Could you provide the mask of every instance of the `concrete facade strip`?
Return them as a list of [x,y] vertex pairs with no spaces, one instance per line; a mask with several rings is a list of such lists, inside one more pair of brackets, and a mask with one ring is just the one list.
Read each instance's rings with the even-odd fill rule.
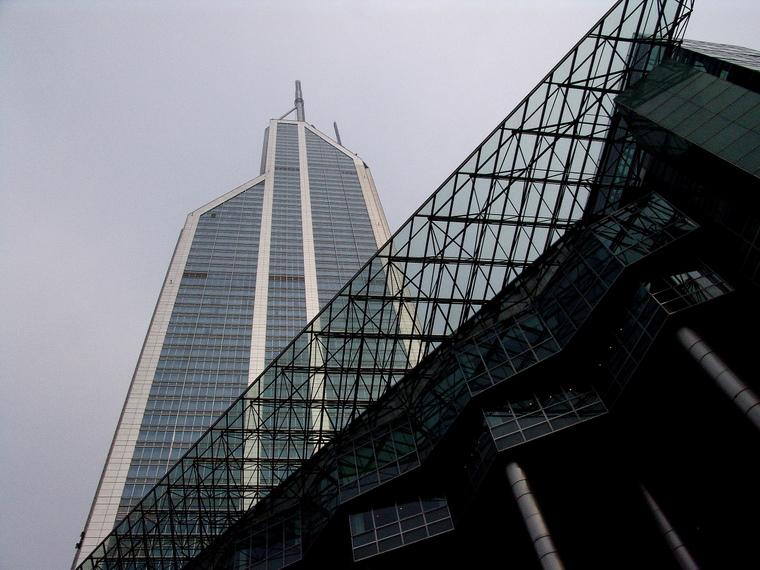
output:
[[386,244],[391,237],[391,233],[370,170],[364,162],[358,156],[353,156],[354,161],[370,219],[378,248]]
[[266,171],[264,175],[264,190],[260,229],[253,316],[252,323],[251,346],[248,381],[249,385],[257,378],[264,369],[266,358],[265,352],[269,279],[272,215],[274,184],[274,169],[277,128],[278,121],[272,120],[268,131],[267,158]]
[[[271,241],[272,215],[274,192],[274,172],[278,121],[271,120],[266,132],[267,139],[264,146],[266,150],[266,159],[263,169],[264,191],[262,205],[254,296],[254,304],[252,320],[251,345],[249,356],[248,385],[251,386],[264,369],[266,361],[266,347]],[[248,458],[259,458],[261,451],[260,442],[256,437],[246,442],[245,454]],[[244,478],[249,484],[256,487],[260,484],[260,471],[254,467],[245,467]],[[259,425],[261,411],[258,405],[248,411],[245,418],[248,425]],[[250,508],[255,501],[244,497],[242,508]],[[251,389],[258,390],[258,383]]]
[[319,311],[319,302],[317,278],[316,263],[309,178],[309,170],[305,131],[305,123],[299,123],[298,130],[299,173],[300,177],[302,236],[304,267],[306,313],[307,322],[312,320]]
[[[316,317],[320,309],[313,227],[313,221],[309,177],[309,165],[306,141],[306,131],[307,127],[305,123],[298,123],[298,130],[299,172],[300,176],[301,200],[302,239],[303,246],[306,321],[309,322]],[[322,403],[324,398],[324,376],[320,373],[315,373],[309,379],[309,397],[312,403],[310,422],[314,430],[324,429],[325,413]],[[314,345],[310,351],[310,365],[314,370],[321,365],[321,355]],[[315,132],[313,128],[308,130]]]

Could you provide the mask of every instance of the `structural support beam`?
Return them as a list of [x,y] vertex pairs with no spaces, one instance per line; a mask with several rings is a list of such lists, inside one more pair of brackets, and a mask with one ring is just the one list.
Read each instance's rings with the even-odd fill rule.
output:
[[723,362],[709,345],[691,329],[684,327],[677,332],[678,340],[691,356],[716,383],[750,421],[760,431],[760,398]]
[[544,570],[565,570],[563,566],[541,512],[530,488],[524,472],[516,462],[512,462],[507,465],[506,471],[510,486],[538,557]]
[[656,525],[662,534],[668,546],[676,559],[682,570],[699,570],[699,567],[663,512],[646,488],[642,484],[641,488],[647,503],[654,516]]

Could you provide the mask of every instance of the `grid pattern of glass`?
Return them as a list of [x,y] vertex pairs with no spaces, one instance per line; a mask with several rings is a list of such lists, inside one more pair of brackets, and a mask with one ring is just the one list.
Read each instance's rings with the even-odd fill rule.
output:
[[696,69],[674,61],[667,61],[619,97],[617,102],[627,110],[647,119],[679,137],[712,153],[756,176],[760,174],[760,95]]
[[[749,48],[737,46],[700,41],[688,40],[684,40],[683,44],[683,48],[692,52],[708,56],[714,63],[718,64],[718,61],[723,61],[760,72],[760,52]],[[715,73],[708,69],[709,63],[703,60],[701,66],[704,71],[708,71],[718,76],[721,72]]]
[[[499,451],[505,450],[530,440],[579,423],[606,413],[630,378],[663,324],[666,316],[733,291],[731,287],[709,268],[703,268],[654,280],[642,286],[629,304],[621,326],[611,335],[613,340],[606,358],[599,366],[603,368],[602,381],[586,382],[571,388],[560,387],[539,393],[518,401],[510,401],[496,408],[484,410],[487,426]],[[664,313],[657,310],[657,304],[664,309]]]
[[300,559],[302,555],[301,548],[301,521],[298,515],[273,517],[266,528],[250,535],[245,546],[238,549],[232,568],[239,570],[247,569],[256,570],[274,570],[285,566]]
[[732,287],[713,271],[705,266],[700,269],[673,275],[660,279],[649,284],[650,293],[669,315],[700,303],[716,298],[732,291]]
[[395,236],[401,245],[388,261],[395,261],[404,280],[401,286],[418,295],[415,318],[429,335],[449,334],[537,257],[582,215],[614,112],[614,97],[625,88],[629,79],[651,69],[662,58],[662,48],[679,35],[688,15],[690,2],[623,2],[619,2],[607,15],[488,138]]
[[[144,525],[145,517],[172,520],[173,528],[191,526],[199,532],[192,538],[198,550],[214,538],[223,526],[200,521],[178,504],[203,501],[206,495],[221,492],[212,475],[191,477],[193,484],[181,482],[203,466],[213,474],[241,468],[239,461],[250,461],[245,469],[272,470],[282,480],[320,446],[457,329],[483,305],[525,269],[581,217],[614,110],[614,99],[625,87],[631,74],[646,71],[658,63],[662,49],[635,51],[639,45],[670,47],[681,37],[692,4],[690,0],[621,0],[434,194],[304,331],[282,352],[242,398],[198,442],[188,457],[176,466],[82,566],[86,568],[103,567],[107,560],[160,561],[180,565],[187,551],[157,551],[151,546],[166,529],[161,525]],[[321,415],[320,428],[288,432],[289,443],[275,462],[266,458],[240,459],[236,456],[244,445],[259,446],[271,417],[285,426],[297,425],[306,408]],[[269,490],[244,486],[224,491],[254,502]],[[252,401],[254,394],[265,392],[273,386],[278,398],[266,409]],[[174,488],[179,495],[172,511],[163,510],[162,498]],[[315,379],[328,386],[317,401],[308,401]],[[236,513],[219,513],[216,519],[235,519]]]
[[557,352],[580,327],[586,318],[625,267],[694,228],[694,223],[680,215],[666,202],[657,196],[632,204],[606,217],[580,236],[574,246],[563,251],[561,262],[553,271],[540,295],[534,299],[533,305],[507,326],[503,325],[490,333],[474,337],[466,347],[458,350],[457,358],[470,392],[476,394]]
[[600,366],[601,380],[596,385],[606,405],[611,406],[619,396],[648,350],[669,315],[721,296],[733,290],[722,278],[707,267],[702,266],[687,272],[657,278],[639,287],[628,304],[620,327],[612,333],[609,355]]
[[307,321],[305,291],[299,155],[298,142],[298,125],[279,123],[277,127],[274,175],[274,187],[272,207],[267,316],[266,361],[273,359],[302,328]]
[[[698,227],[659,197],[651,194],[589,227],[579,227],[569,233],[536,264],[523,274],[432,355],[414,369],[378,402],[344,430],[339,437],[326,444],[317,456],[308,462],[249,513],[240,527],[243,536],[266,526],[268,513],[288,509],[297,504],[303,516],[309,519],[309,533],[302,534],[303,550],[307,549],[314,536],[341,504],[403,474],[423,463],[473,398],[468,389],[468,374],[477,373],[477,367],[464,371],[460,364],[461,354],[473,354],[472,347],[485,341],[501,345],[501,338],[510,338],[509,331],[537,312],[535,307],[546,307],[544,300],[554,298],[566,285],[568,272],[559,271],[564,265],[577,266],[576,252],[584,249],[586,243],[595,242],[601,245],[619,268],[614,277],[620,276],[624,267],[692,232]],[[213,565],[203,559],[197,562],[196,568],[223,568],[220,561],[235,554],[238,538],[233,532],[218,549]],[[576,407],[583,410],[584,417],[607,410],[592,396],[585,406],[579,401]],[[587,295],[596,288],[593,281],[576,278],[578,282],[587,284],[575,295],[595,299],[594,305],[601,299],[601,294]],[[608,243],[609,233],[621,236],[619,242]],[[638,236],[639,246],[628,240],[630,236]],[[506,375],[498,381],[505,385],[511,376]],[[593,259],[584,271],[592,273]],[[609,288],[615,279],[611,278],[604,288]]]
[[498,450],[502,451],[528,441],[577,424],[589,418],[599,416],[607,411],[599,396],[591,385],[574,388],[561,388],[546,395],[534,394],[530,397],[519,401],[508,402],[497,409],[485,411],[486,422]]
[[433,498],[431,499],[420,499],[410,502],[394,504],[386,507],[374,508],[364,512],[350,515],[350,520],[353,554],[353,559],[357,561],[425,539],[454,529],[453,521],[445,498]]
[[[747,102],[742,96],[748,92],[744,88],[757,91],[758,73],[689,50],[683,46],[675,51],[674,57],[677,61],[706,71],[702,73],[672,62],[666,62],[640,83],[633,86],[619,98],[626,113],[625,117],[642,155],[642,165],[654,176],[660,178],[678,200],[694,206],[705,216],[713,220],[736,238],[736,249],[743,258],[742,272],[756,283],[760,282],[760,221],[753,198],[754,193],[749,192],[739,197],[736,193],[708,191],[700,174],[693,178],[683,174],[675,175],[669,163],[683,164],[692,154],[693,143],[639,115],[634,107],[642,106],[643,110],[652,109],[647,104],[647,98],[656,97],[665,90],[676,89],[680,80],[687,79],[682,84],[689,83],[695,92],[693,97],[702,119],[709,119],[698,129],[702,132],[695,138],[685,130],[681,133],[697,141],[717,134],[704,128],[714,112],[730,107],[735,117]],[[752,112],[741,116],[742,125],[734,125],[729,131],[745,126],[760,124],[760,110],[755,105]],[[749,176],[743,180],[728,183],[737,188],[753,184]],[[688,125],[700,124],[701,120],[690,119],[676,125],[679,129]],[[739,144],[737,152],[745,152]],[[710,98],[721,95],[714,101]],[[716,78],[726,78],[725,82]]]
[[230,405],[248,384],[248,368],[263,188],[261,182],[200,216],[164,342],[118,512],[119,520],[161,479],[166,472]]
[[338,480],[341,500],[346,500],[381,484],[419,465],[419,459],[412,426],[408,421],[403,421],[384,430],[371,432],[359,438],[351,443],[348,450],[338,458]]
[[[334,295],[377,250],[377,244],[370,229],[371,223],[353,159],[307,129],[305,131],[314,240],[320,306],[324,306]],[[334,227],[341,227],[341,232],[334,231]]]
[[[696,228],[694,224],[657,196],[637,202],[600,221],[589,229],[575,233],[541,263],[542,271],[525,279],[525,289],[513,297],[501,300],[498,322],[489,324],[488,319],[493,317],[493,310],[481,313],[469,327],[486,327],[482,332],[469,334],[467,341],[450,348],[459,365],[459,370],[449,367],[437,370],[432,376],[437,379],[429,391],[438,393],[436,406],[433,399],[423,395],[411,407],[411,414],[419,413],[411,424],[426,426],[415,435],[419,447],[428,449],[439,439],[458,414],[463,405],[463,385],[474,395],[495,384],[503,383],[518,372],[513,363],[517,361],[522,369],[552,355],[565,345],[625,267]],[[503,428],[518,437],[536,437],[552,431],[548,413],[538,408],[538,400],[529,400],[526,404],[510,410],[510,414],[524,416],[524,422],[511,424]],[[593,395],[585,398],[583,406],[588,413],[597,413],[598,403]],[[525,334],[525,322],[531,324],[532,335]],[[560,394],[546,395],[555,398],[561,404]],[[561,260],[559,266],[554,266],[555,260]]]

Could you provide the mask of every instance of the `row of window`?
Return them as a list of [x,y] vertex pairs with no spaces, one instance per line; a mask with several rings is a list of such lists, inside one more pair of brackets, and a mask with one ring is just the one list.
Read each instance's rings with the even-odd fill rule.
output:
[[230,316],[194,315],[186,316],[174,314],[171,319],[171,324],[174,325],[193,324],[202,325],[227,325],[231,327],[248,324],[251,322],[251,318],[242,318]]
[[185,370],[200,371],[218,371],[231,372],[233,371],[244,372],[248,370],[249,359],[247,358],[237,361],[221,360],[217,359],[209,360],[190,359],[180,360],[173,360],[161,358],[157,366],[157,370],[163,371],[172,370],[180,371]]
[[[199,256],[188,261],[185,268],[185,272],[212,273],[221,276],[226,274],[241,275],[249,276],[255,273],[257,265],[256,258],[244,260],[232,257],[222,259],[217,256],[205,259]],[[201,277],[207,277],[206,274]]]
[[214,307],[218,310],[222,311],[229,307],[232,308],[253,308],[254,300],[253,292],[247,296],[236,296],[236,297],[216,295],[201,295],[195,296],[186,294],[177,297],[175,301],[174,307]]
[[248,358],[250,353],[248,350],[241,350],[219,349],[206,348],[205,345],[199,343],[195,346],[204,346],[204,348],[190,347],[185,346],[181,348],[175,347],[168,347],[165,345],[161,352],[162,357],[167,356],[196,358],[239,359]]
[[201,429],[189,430],[185,429],[169,430],[145,429],[141,428],[138,438],[138,443],[148,442],[165,443],[178,442],[192,444],[201,436],[205,429]]
[[167,334],[186,335],[204,335],[222,338],[233,336],[245,337],[250,338],[251,332],[251,327],[219,327],[203,326],[199,325],[193,326],[170,324],[167,330]]
[[[151,401],[149,401],[146,407],[146,412],[178,411],[191,412],[218,412],[226,410],[234,398],[239,395],[240,389],[237,393],[233,390],[229,390],[230,394],[227,398],[215,393],[212,398],[202,397],[204,399],[193,399],[187,392],[182,392],[181,396],[169,397],[156,393]],[[202,398],[198,394],[195,398]]]
[[230,287],[229,283],[222,285],[211,285],[206,281],[183,282],[178,295],[185,295],[189,298],[209,297],[210,298],[222,298],[226,297],[232,300],[237,299],[252,299],[256,292],[250,287]]
[[203,283],[204,287],[219,287],[223,289],[236,288],[251,289],[255,287],[255,273],[249,273],[250,278],[246,279],[242,279],[237,273],[231,273],[229,278],[222,275],[203,278],[183,278],[182,282],[182,286],[188,285],[199,284]]
[[[209,306],[204,302],[203,304],[199,303],[194,305],[185,304],[175,305],[173,311],[173,316],[186,315],[195,315],[199,317],[210,316],[230,317],[231,316],[252,316],[253,312],[253,307],[251,303],[249,306],[239,308],[227,306],[215,305]],[[246,322],[242,320],[238,322]]]
[[207,398],[212,397],[233,399],[240,395],[242,387],[247,385],[243,383],[237,386],[201,385],[186,384],[178,385],[170,385],[154,383],[151,388],[150,395],[155,397],[170,398],[174,397],[183,399],[188,398]]
[[[247,242],[252,243],[257,240],[259,233],[258,231],[260,224],[258,220],[254,223],[245,223],[245,220],[241,220],[241,223],[232,223],[226,224],[217,222],[212,225],[208,225],[200,224],[196,229],[195,236],[198,244],[212,243],[227,243],[234,244],[239,243],[242,239],[247,238]],[[224,241],[227,237],[230,241],[228,242]],[[258,214],[255,219],[260,217],[260,212]],[[196,242],[192,243],[195,247]]]
[[142,460],[159,460],[175,462],[177,460],[183,455],[187,448],[186,446],[169,447],[165,446],[155,446],[149,447],[141,446],[137,446],[133,455],[133,461],[138,463]]
[[[170,414],[164,415],[160,414],[146,413],[142,419],[141,429],[164,427],[172,428],[177,427],[181,428],[192,427],[208,427],[219,414],[215,412],[212,416],[207,413],[191,414],[187,413],[179,414]],[[218,402],[218,413],[227,409],[231,402]],[[169,429],[166,433],[173,433],[173,429]]]

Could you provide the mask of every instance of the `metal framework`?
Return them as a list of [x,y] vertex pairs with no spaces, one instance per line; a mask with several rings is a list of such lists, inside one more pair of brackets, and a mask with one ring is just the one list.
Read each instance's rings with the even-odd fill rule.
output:
[[[627,281],[621,278],[635,262],[690,236],[699,227],[657,195],[650,195],[587,227],[579,226],[565,236],[533,265],[358,418],[188,566],[195,569],[279,568],[300,560],[338,510],[353,499],[425,465],[438,447],[444,447],[451,470],[466,474],[464,484],[448,484],[444,494],[460,505],[473,493],[497,453],[607,413],[663,325],[670,311],[685,309],[720,296],[732,290],[717,276],[703,267],[686,274],[655,276],[652,282],[641,283],[614,323],[613,347],[598,370],[593,362],[579,375],[588,377],[585,383],[554,377],[538,391],[512,390],[508,398],[502,397],[522,372],[543,364],[563,350],[602,302],[608,290]],[[355,561],[395,548],[387,533],[366,528],[353,536]],[[425,536],[405,538],[404,544],[432,536],[429,524]],[[442,492],[433,485],[418,492]],[[677,290],[680,304],[670,306]],[[372,505],[376,511],[387,505]]]
[[621,0],[592,29],[297,337],[79,567],[84,568],[180,568],[285,479],[452,334],[580,220],[602,164],[602,148],[610,136],[615,97],[634,79],[659,63],[666,51],[680,42],[693,0]]

